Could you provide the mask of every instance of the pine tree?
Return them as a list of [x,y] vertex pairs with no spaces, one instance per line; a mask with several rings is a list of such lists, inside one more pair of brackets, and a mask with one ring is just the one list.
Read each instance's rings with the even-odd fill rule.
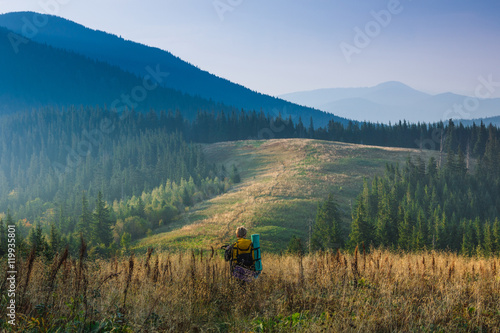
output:
[[293,254],[303,255],[304,253],[304,249],[303,247],[301,238],[297,237],[298,236],[293,235],[288,245],[287,252]]
[[419,211],[417,218],[416,224],[413,228],[412,243],[412,249],[415,250],[421,250],[423,249],[425,245],[424,226],[425,221],[424,223],[425,218],[422,211]]
[[236,165],[233,164],[231,173],[230,178],[233,183],[236,184],[241,182],[241,178],[238,170],[236,166]]
[[408,210],[405,211],[401,206],[401,210],[398,215],[400,216],[399,220],[398,229],[398,246],[403,249],[408,250],[410,249],[411,245],[413,226],[410,215]]
[[141,196],[139,196],[138,199],[138,203],[135,209],[134,215],[138,216],[142,218],[146,218],[145,205],[144,201],[143,201]]
[[51,223],[50,234],[49,233],[50,252],[51,256],[52,256],[60,251],[62,247],[62,238],[60,232],[57,228],[54,223]]
[[102,194],[99,190],[96,202],[96,207],[93,213],[92,220],[91,230],[92,238],[91,238],[95,245],[103,243],[106,247],[111,243],[112,239],[111,226],[113,221],[111,219],[109,209],[106,205],[105,201],[103,199]]
[[314,138],[314,128],[313,119],[311,115],[310,120],[310,124],[308,130],[308,134],[309,138]]
[[465,158],[465,156],[462,151],[459,145],[458,151],[459,150],[457,158],[455,162],[456,165],[455,166],[456,171],[460,177],[459,180],[463,180],[467,172],[467,166]]
[[68,230],[68,220],[65,213],[65,208],[63,204],[62,203],[59,207],[59,213],[56,226],[59,230]]
[[84,193],[83,192],[82,197],[82,210],[77,225],[77,230],[78,232],[83,234],[84,238],[89,236],[91,232],[91,229],[92,215],[89,208],[88,201]]
[[337,205],[332,194],[330,193],[325,201],[318,205],[316,219],[311,237],[311,245],[314,250],[321,250],[332,249],[336,247],[340,247],[342,242],[341,227],[341,220]]
[[482,229],[482,227],[481,222],[479,217],[477,217],[474,219],[473,226],[473,237],[474,245],[477,246],[481,246],[483,242]]
[[462,224],[462,228],[463,232],[461,248],[461,254],[466,255],[471,255],[474,248],[473,239],[473,234],[470,221],[463,220]]
[[28,242],[31,247],[35,250],[35,254],[38,255],[44,253],[47,247],[45,237],[42,232],[42,229],[40,224],[36,223],[30,230],[29,234],[28,235]]
[[130,246],[131,240],[132,238],[130,233],[126,232],[124,232],[121,238],[120,242],[120,246],[127,251],[128,251]]
[[432,178],[436,177],[437,173],[438,173],[437,168],[437,163],[435,158],[433,157],[431,157],[428,162],[427,167],[427,172],[428,176],[432,179]]
[[393,218],[391,210],[390,201],[390,194],[386,188],[381,184],[379,197],[380,197],[378,209],[378,214],[375,225],[375,245],[379,245],[388,246],[391,241],[391,226],[393,223]]
[[491,234],[490,224],[487,220],[483,227],[484,228],[483,235],[483,244],[482,246],[483,250],[483,254],[487,257],[488,257],[492,254],[493,248],[493,244]]
[[192,205],[193,204],[191,196],[186,186],[184,186],[182,192],[182,204],[187,207]]
[[350,247],[354,249],[358,245],[363,243],[369,246],[373,241],[373,232],[374,234],[373,226],[369,222],[366,215],[367,215],[366,210],[362,201],[358,200],[358,202],[355,211],[355,216],[351,226],[351,232],[349,236]]
[[498,218],[496,218],[493,224],[492,229],[492,252],[496,255],[498,255],[500,252],[500,223]]

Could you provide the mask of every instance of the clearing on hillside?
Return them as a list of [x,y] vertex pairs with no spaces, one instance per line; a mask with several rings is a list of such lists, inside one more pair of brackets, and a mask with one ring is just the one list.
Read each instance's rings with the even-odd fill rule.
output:
[[433,151],[399,148],[381,147],[305,139],[273,139],[275,140],[223,142],[203,146],[207,159],[211,162],[225,165],[228,171],[234,163],[240,172],[242,181],[234,186],[226,193],[194,206],[177,222],[158,230],[156,234],[138,241],[134,246],[135,249],[150,247],[169,249],[208,249],[212,246],[217,247],[234,239],[234,231],[238,225],[245,225],[252,233],[260,233],[262,246],[268,251],[277,251],[285,249],[292,235],[296,235],[307,241],[309,227],[314,221],[318,202],[325,199],[329,192],[333,193],[342,213],[346,225],[350,223],[351,208],[363,185],[363,179],[383,174],[386,163],[402,163],[409,157],[413,158],[419,156],[425,160],[437,153]]

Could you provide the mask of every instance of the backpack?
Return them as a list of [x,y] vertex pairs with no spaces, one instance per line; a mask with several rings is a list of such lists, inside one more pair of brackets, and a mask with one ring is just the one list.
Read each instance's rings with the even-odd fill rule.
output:
[[[253,250],[253,244],[250,242],[247,248],[240,248],[238,242],[236,242],[231,246],[232,252],[231,250],[232,266],[238,266],[246,268],[255,271],[255,267],[253,255],[252,256]],[[234,256],[234,251],[236,251],[236,256]]]

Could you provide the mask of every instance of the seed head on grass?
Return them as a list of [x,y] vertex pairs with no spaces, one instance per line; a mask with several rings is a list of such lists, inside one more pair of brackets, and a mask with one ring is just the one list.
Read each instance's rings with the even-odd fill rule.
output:
[[48,304],[49,299],[52,293],[56,276],[60,268],[66,260],[67,259],[69,254],[69,249],[67,245],[61,256],[57,261],[55,260],[52,268],[49,274],[48,279],[48,291],[47,296],[44,304]]
[[124,296],[123,303],[122,307],[124,313],[125,310],[127,298],[127,295],[130,283],[132,278],[134,266],[134,253],[132,253],[129,259],[128,272],[126,276],[126,285],[124,291]]

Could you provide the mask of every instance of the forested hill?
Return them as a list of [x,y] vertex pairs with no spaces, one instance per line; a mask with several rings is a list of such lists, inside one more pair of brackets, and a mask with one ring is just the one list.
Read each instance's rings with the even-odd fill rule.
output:
[[468,255],[474,254],[487,256],[500,253],[500,145],[498,140],[490,136],[483,156],[479,157],[478,165],[473,169],[468,166],[466,158],[461,152],[457,155],[450,151],[447,155],[445,163],[439,168],[436,159],[432,158],[427,161],[421,159],[409,161],[401,168],[397,166],[389,166],[384,177],[374,177],[370,186],[366,180],[353,213],[352,228],[349,241],[353,247],[361,243],[407,250],[437,249],[458,252]]
[[[214,104],[219,103],[248,111],[255,110],[276,115],[280,112],[305,119],[313,118],[316,125],[324,126],[331,119],[347,124],[347,120],[329,113],[298,105],[284,100],[259,93],[202,70],[180,59],[169,52],[123,39],[117,36],[87,28],[74,22],[59,17],[29,12],[17,12],[0,15],[0,25],[22,36],[26,22],[46,22],[46,24],[36,26],[36,33],[30,32],[29,38],[36,42],[85,56],[91,59],[108,63],[141,78],[151,74],[150,68],[159,68],[161,72],[169,73],[159,85],[194,96],[199,96],[203,99],[192,100],[188,104],[189,98],[182,99],[181,96],[170,96],[167,100],[164,95],[172,94],[171,90],[149,92],[147,98],[135,109],[148,111],[151,107],[158,110],[179,108],[186,117],[190,118],[189,110],[213,110]],[[86,90],[79,92],[89,102],[82,105],[109,104],[123,93],[129,93],[137,85],[128,78],[124,81],[123,74],[115,75],[113,79],[124,82],[126,88],[117,95],[113,89],[106,89],[106,85],[110,85],[109,79],[110,70],[102,67],[95,73],[101,74],[89,80],[102,90],[99,99],[93,100]],[[47,79],[57,80],[60,71],[66,71],[73,74],[89,65],[82,67],[72,59],[61,62],[62,68],[52,68],[52,76],[43,76]],[[44,64],[36,60],[36,54],[33,55],[29,62],[22,65],[33,68]],[[31,54],[33,50],[27,44],[19,43],[19,54],[26,52]],[[59,102],[56,98],[51,103]],[[47,61],[48,56],[41,57]],[[207,103],[207,99],[215,103]],[[86,75],[83,71],[79,75]],[[109,102],[106,98],[113,98]]]
[[150,111],[146,114],[129,110],[122,114],[99,108],[70,108],[65,111],[48,108],[4,116],[0,124],[0,139],[2,143],[0,151],[0,210],[18,210],[20,206],[38,198],[45,202],[59,202],[63,200],[71,200],[74,207],[82,190],[93,192],[104,190],[104,198],[110,201],[128,196],[137,195],[158,185],[168,179],[177,181],[191,177],[198,183],[207,176],[203,168],[194,170],[193,157],[189,157],[188,172],[182,168],[180,162],[167,154],[171,150],[176,151],[187,142],[203,143],[255,139],[290,138],[307,138],[394,147],[417,148],[440,150],[445,154],[451,152],[474,158],[484,156],[489,140],[500,140],[500,131],[495,127],[482,124],[469,127],[455,126],[453,122],[428,125],[423,124],[413,125],[402,123],[391,126],[351,123],[345,129],[340,123],[330,122],[327,127],[304,126],[301,119],[295,124],[291,118],[269,117],[262,112],[246,112],[216,113],[198,112],[194,120],[188,120],[180,113]]
[[[48,109],[20,113],[3,117],[0,126],[0,208],[4,222],[0,217],[0,234],[5,231],[2,224],[17,222],[19,238],[30,236],[27,243],[18,242],[21,250],[22,243],[37,247],[37,251],[48,251],[52,254],[60,250],[59,246],[68,243],[73,248],[77,247],[79,234],[83,233],[92,248],[107,251],[111,245],[116,247],[124,233],[130,239],[145,236],[148,231],[168,224],[187,208],[195,203],[219,194],[228,189],[231,174],[219,166],[207,164],[199,146],[187,143],[178,129],[182,128],[184,120],[180,114],[150,113],[146,116],[132,111],[124,114],[98,109],[82,108],[63,111]],[[6,252],[5,236],[0,243],[0,255]],[[42,236],[42,231],[48,235],[50,227],[50,248]]]
[[84,56],[71,53],[24,39],[18,44],[20,37],[13,37],[10,31],[0,28],[0,95],[0,112],[4,114],[43,106],[68,107],[74,105],[103,106],[114,107],[119,110],[127,108],[146,111],[152,108],[160,110],[182,110],[184,116],[192,119],[198,110],[230,110],[231,108],[201,98],[187,95],[172,89],[161,87],[158,82],[165,79],[166,74],[158,76],[157,81],[151,80],[146,82],[133,74],[124,71],[115,66],[89,59]]
[[105,200],[111,202],[117,199],[128,198],[170,181],[179,183],[183,179],[187,181],[192,178],[194,183],[199,184],[208,176],[215,177],[215,167],[205,165],[203,156],[197,147],[186,142],[178,129],[182,128],[184,120],[180,114],[162,113],[158,115],[152,112],[145,116],[133,111],[123,114],[96,108],[74,108],[64,111],[45,109],[20,113],[2,118],[0,125],[0,209],[5,212],[9,209],[13,212],[24,211],[19,215],[33,220],[41,216],[40,205],[58,203],[64,203],[74,216],[83,191],[94,195],[99,191],[103,192]]
[[[499,130],[492,126],[457,127],[453,124],[411,125],[404,123],[391,126],[352,123],[347,127],[331,122],[327,128],[305,127],[300,120],[296,125],[289,119],[268,117],[262,112],[200,113],[190,122],[179,113],[150,111],[146,114],[133,111],[119,113],[99,108],[81,107],[63,111],[47,108],[2,117],[0,125],[0,209],[9,221],[17,221],[21,235],[26,234],[32,225],[44,226],[46,235],[52,227],[54,235],[61,233],[71,238],[66,240],[76,248],[75,236],[82,232],[91,234],[91,247],[111,254],[125,235],[125,241],[144,236],[162,225],[168,225],[180,217],[194,204],[222,193],[239,180],[238,169],[227,163],[223,166],[207,163],[199,147],[189,142],[204,143],[247,139],[290,138],[307,138],[353,142],[396,144],[402,147],[442,150],[434,153],[441,166],[439,173],[431,167],[407,167],[421,172],[407,176],[408,172],[391,171],[383,188],[376,186],[367,193],[391,193],[391,186],[398,188],[391,204],[398,211],[390,218],[393,224],[409,220],[407,225],[394,224],[386,230],[391,231],[390,241],[378,239],[374,231],[380,210],[361,210],[353,225],[361,225],[362,237],[352,236],[353,241],[392,246],[399,244],[426,244],[433,241],[437,248],[447,248],[448,242],[436,243],[442,236],[456,231],[462,220],[479,218],[482,227],[497,216],[500,172]],[[437,222],[425,226],[424,243],[406,243],[423,217]],[[428,206],[433,189],[442,201],[431,210]],[[30,245],[43,233],[41,229],[37,234],[31,233]],[[103,220],[87,217],[93,210],[97,217],[108,216]],[[303,181],[314,188],[314,181],[304,176]],[[305,158],[314,152],[312,148],[298,157]],[[328,166],[320,177],[328,177]],[[431,228],[441,228],[436,236],[435,232]],[[473,167],[465,171],[469,161]],[[369,221],[367,230],[362,224]],[[481,232],[488,234],[484,226]],[[98,229],[108,233],[96,233]],[[384,202],[378,200],[376,207]],[[422,192],[425,199],[421,204]],[[294,192],[296,187],[287,190]]]

